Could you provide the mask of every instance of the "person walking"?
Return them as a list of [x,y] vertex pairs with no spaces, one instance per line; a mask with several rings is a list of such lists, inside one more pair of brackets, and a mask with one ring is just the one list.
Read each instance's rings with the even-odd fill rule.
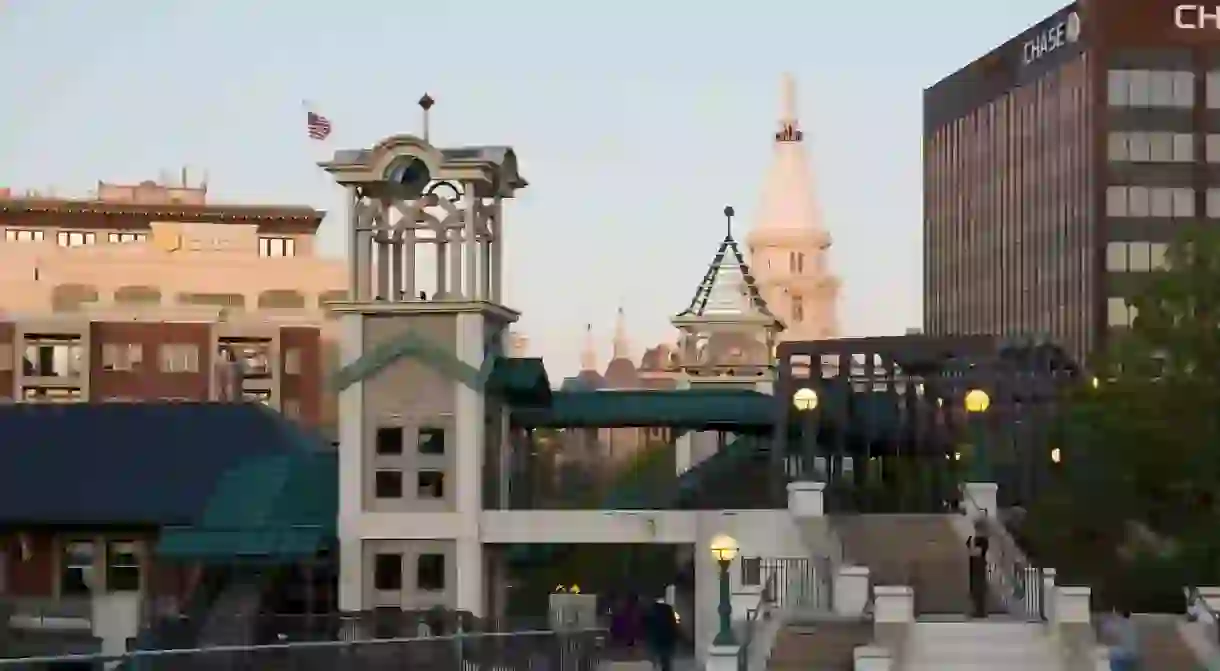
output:
[[645,614],[644,621],[644,634],[646,643],[658,671],[673,671],[673,659],[679,636],[677,616],[673,607],[662,599],[657,599],[649,608]]
[[982,619],[987,617],[987,597],[988,593],[987,576],[987,553],[989,549],[989,538],[985,519],[980,517],[974,521],[974,533],[967,541],[967,547],[969,555],[968,570],[969,589],[971,602],[972,617]]
[[1139,656],[1138,647],[1138,635],[1136,625],[1132,619],[1130,610],[1123,608],[1112,615],[1106,622],[1103,628],[1111,645],[1111,654],[1110,665],[1111,671],[1136,671],[1138,667]]

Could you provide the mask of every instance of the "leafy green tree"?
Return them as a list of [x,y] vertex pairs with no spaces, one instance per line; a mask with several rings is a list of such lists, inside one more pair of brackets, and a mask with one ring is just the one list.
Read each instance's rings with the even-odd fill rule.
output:
[[1214,580],[1219,572],[1220,512],[1215,498],[1220,490],[1220,234],[1196,228],[1169,246],[1167,269],[1143,275],[1144,285],[1131,302],[1137,312],[1132,328],[1117,337],[1095,368],[1099,383],[1078,391],[1069,399],[1058,439],[1064,458],[1053,487],[1031,508],[1027,531],[1034,547],[1049,555],[1043,561],[1076,578],[1109,585],[1111,590],[1137,583],[1129,573],[1135,565],[1179,562],[1177,593],[1187,573],[1195,580]]

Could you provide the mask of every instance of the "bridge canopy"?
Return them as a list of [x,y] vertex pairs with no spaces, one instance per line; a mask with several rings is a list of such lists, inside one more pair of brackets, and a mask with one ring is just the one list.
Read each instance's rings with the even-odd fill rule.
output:
[[528,428],[545,427],[576,428],[628,427],[666,427],[688,430],[718,430],[739,433],[770,433],[778,421],[777,404],[772,396],[751,390],[687,390],[637,390],[553,391],[548,406],[517,407],[512,410],[512,421],[516,426]]

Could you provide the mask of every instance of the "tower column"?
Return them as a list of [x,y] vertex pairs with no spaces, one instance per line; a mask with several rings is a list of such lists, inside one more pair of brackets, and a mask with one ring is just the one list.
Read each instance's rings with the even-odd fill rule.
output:
[[[499,147],[441,150],[414,136],[391,136],[369,149],[336,152],[334,159],[321,165],[351,193],[351,300],[333,305],[341,320],[343,369],[339,372],[339,605],[346,610],[365,610],[383,606],[422,610],[437,606],[484,615],[487,585],[481,530],[485,460],[497,445],[501,429],[487,429],[488,411],[483,374],[485,358],[501,356],[503,338],[519,314],[495,302],[490,291],[500,286],[499,263],[482,279],[478,274],[478,244],[497,251],[502,222],[490,227],[482,199],[496,198],[495,215],[500,216],[499,200],[527,184],[516,171],[515,152]],[[429,292],[416,259],[426,244],[436,249],[435,284]],[[437,202],[435,187],[456,185],[457,202]],[[430,300],[417,299],[420,289]]]

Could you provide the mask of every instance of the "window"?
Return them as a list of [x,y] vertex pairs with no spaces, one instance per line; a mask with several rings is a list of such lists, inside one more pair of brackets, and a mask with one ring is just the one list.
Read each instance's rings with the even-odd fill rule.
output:
[[401,591],[403,586],[403,577],[402,573],[403,555],[398,553],[379,553],[374,556],[374,589],[380,591]]
[[1194,216],[1194,189],[1185,187],[1110,186],[1106,193],[1106,214],[1111,217],[1157,217],[1190,218]]
[[1114,272],[1121,272],[1127,270],[1127,243],[1123,242],[1109,242],[1106,248],[1106,270]]
[[1206,193],[1206,216],[1209,218],[1220,218],[1220,189],[1214,188],[1209,188]]
[[1126,327],[1131,326],[1138,313],[1137,307],[1129,305],[1126,299],[1121,297],[1110,297],[1107,301],[1107,321],[1109,326],[1116,327]]
[[245,297],[240,294],[226,294],[182,292],[177,295],[178,304],[191,305],[201,305],[219,307],[227,309],[245,309]]
[[423,455],[441,455],[445,454],[445,430],[441,428],[429,427],[420,427],[418,437],[418,452]]
[[6,229],[5,234],[5,240],[12,242],[26,242],[41,241],[45,239],[45,231],[39,230]]
[[1150,73],[1149,78],[1149,86],[1150,104],[1154,107],[1170,107],[1174,106],[1174,80],[1176,72],[1155,71]]
[[1112,70],[1108,72],[1108,101],[1110,106],[1124,107],[1128,105],[1130,97],[1129,92],[1130,88],[1128,72],[1123,70]]
[[22,398],[25,402],[34,403],[74,403],[79,402],[84,399],[81,390],[77,388],[43,387],[22,387]]
[[1220,71],[1207,72],[1206,79],[1206,106],[1210,109],[1220,109]]
[[1173,84],[1172,107],[1187,109],[1194,107],[1195,75],[1193,72],[1175,72],[1173,75]]
[[445,495],[444,488],[444,471],[422,470],[417,473],[417,497],[420,499],[443,499]]
[[295,256],[295,241],[293,238],[275,237],[260,237],[259,241],[260,249],[260,256],[265,257],[290,257]]
[[1151,106],[1151,72],[1143,70],[1128,71],[1128,106],[1133,107],[1147,107]]
[[284,373],[288,375],[301,375],[301,367],[302,353],[301,348],[293,348],[288,348],[285,353],[284,364]]
[[160,371],[167,373],[197,373],[199,369],[199,347],[194,344],[178,343],[176,344],[161,344],[160,349]]
[[793,274],[802,274],[804,271],[804,265],[805,257],[804,253],[796,252],[792,252],[790,255],[790,272]]
[[1150,270],[1150,243],[1144,242],[1132,242],[1127,243],[1128,249],[1128,270],[1135,272],[1146,272]]
[[264,378],[272,376],[271,358],[272,350],[271,343],[267,341],[224,340],[220,344],[218,350],[220,357],[226,361],[235,361],[241,363],[241,375],[246,378]]
[[142,345],[137,343],[127,344],[105,343],[102,347],[102,364],[103,370],[112,371],[130,371],[138,369],[142,363]]
[[377,455],[401,455],[403,451],[404,440],[402,427],[378,427],[376,431],[375,442],[375,450]]
[[387,470],[383,469],[375,471],[375,477],[374,488],[376,497],[385,499],[392,498],[403,498],[403,475],[401,471],[397,470]]
[[804,320],[804,312],[803,299],[799,296],[793,296],[791,299],[791,317],[793,322],[800,322]]
[[107,549],[107,577],[106,586],[109,591],[139,591],[141,579],[141,569],[138,551],[135,543],[129,541],[109,542]]
[[743,586],[758,586],[762,585],[762,573],[761,558],[755,557],[749,558],[743,557],[741,561],[741,581]]
[[94,244],[96,240],[96,233],[90,232],[82,232],[62,231],[57,233],[56,240],[58,245],[62,247],[76,247]]
[[87,541],[70,541],[64,545],[60,578],[60,590],[62,595],[78,595],[90,593],[94,576],[95,554],[94,543]]
[[1193,136],[1188,133],[1156,132],[1114,132],[1109,134],[1107,145],[1108,159],[1115,162],[1171,162],[1188,163],[1194,161],[1194,149]]
[[109,232],[107,238],[108,242],[117,244],[137,242],[143,241],[146,237],[146,233],[128,232]]
[[161,295],[160,290],[155,287],[137,285],[121,286],[114,293],[114,302],[120,304],[145,304],[156,305],[161,302]]
[[1168,260],[1167,256],[1168,248],[1168,243],[1150,243],[1149,248],[1150,270],[1163,270],[1168,268]]
[[24,367],[23,374],[32,377],[76,377],[82,373],[84,348],[77,339],[37,338],[30,338],[25,346]]
[[418,555],[416,578],[417,588],[422,591],[443,591],[445,587],[445,555],[428,553]]

